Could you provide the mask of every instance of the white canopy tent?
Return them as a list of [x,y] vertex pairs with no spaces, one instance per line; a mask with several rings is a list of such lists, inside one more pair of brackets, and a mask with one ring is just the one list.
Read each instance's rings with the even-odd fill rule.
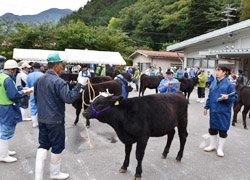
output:
[[35,49],[24,49],[14,48],[13,55],[13,59],[17,60],[26,61],[30,62],[30,61],[42,63],[47,63],[47,58],[49,54],[53,53],[58,52],[61,59],[66,59],[66,56],[64,51],[47,50]]
[[122,65],[126,65],[126,63],[125,61],[119,52],[101,51],[89,50],[71,49],[65,49],[65,52],[67,61],[66,61],[67,63],[82,64],[103,64]]

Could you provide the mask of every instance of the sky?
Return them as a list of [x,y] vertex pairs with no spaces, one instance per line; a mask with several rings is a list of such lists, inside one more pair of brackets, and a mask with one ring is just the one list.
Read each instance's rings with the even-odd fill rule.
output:
[[45,10],[52,8],[66,9],[77,10],[82,6],[84,6],[87,2],[89,0],[0,0],[0,16],[6,13],[12,13],[18,15],[30,15],[37,14]]

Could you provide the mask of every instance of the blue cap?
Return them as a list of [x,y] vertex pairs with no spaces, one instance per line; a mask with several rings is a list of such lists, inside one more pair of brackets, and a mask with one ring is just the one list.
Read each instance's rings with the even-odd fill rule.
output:
[[49,54],[47,59],[49,63],[60,62],[65,60],[61,59],[58,52],[50,54]]

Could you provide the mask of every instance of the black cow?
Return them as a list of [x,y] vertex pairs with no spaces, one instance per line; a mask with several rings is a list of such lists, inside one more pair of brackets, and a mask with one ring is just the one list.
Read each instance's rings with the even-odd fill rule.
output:
[[248,85],[244,85],[238,84],[237,83],[236,88],[238,94],[238,98],[235,104],[234,105],[234,109],[233,107],[234,112],[233,116],[232,125],[235,126],[235,124],[237,121],[237,115],[243,105],[244,105],[244,108],[242,112],[243,125],[246,130],[247,128],[246,121],[246,117],[248,112],[250,109],[250,87]]
[[101,122],[109,124],[116,132],[119,138],[125,145],[125,150],[126,154],[124,162],[120,170],[121,173],[125,173],[129,164],[130,153],[132,148],[132,144],[137,143],[136,154],[136,158],[138,163],[137,166],[134,180],[141,180],[142,168],[142,162],[145,150],[149,137],[159,137],[168,134],[168,138],[167,143],[162,154],[162,158],[166,158],[169,152],[170,146],[175,134],[175,128],[177,125],[180,142],[180,149],[176,158],[177,163],[181,161],[187,136],[187,128],[188,116],[187,118],[188,103],[182,92],[174,92],[172,93],[167,93],[150,95],[141,97],[137,97],[125,99],[121,96],[117,97],[113,96],[100,96],[96,98],[92,105],[85,110],[83,114],[87,119],[94,118],[98,119]]
[[161,81],[164,77],[162,76],[149,76],[145,74],[142,74],[140,78],[140,82],[139,97],[142,92],[142,96],[144,96],[144,91],[145,93],[146,88],[153,89],[157,90],[156,91],[156,93],[158,93],[158,89],[157,89]]
[[186,98],[187,95],[188,104],[189,103],[189,99],[190,95],[192,92],[195,86],[199,83],[198,78],[199,77],[195,77],[191,78],[178,78],[179,82],[181,82],[180,89],[184,94]]
[[[63,79],[68,83],[72,82],[77,81],[78,75],[79,74],[70,74],[62,73],[64,74],[60,74],[59,77]],[[113,80],[112,79],[110,76],[91,76],[90,78],[90,82],[93,83],[99,83],[101,82]]]
[[[120,81],[118,80],[114,80],[110,81],[103,82],[96,84],[92,84],[95,94],[95,96],[99,95],[100,92],[106,92],[107,88],[109,91],[109,92],[117,96],[123,95],[122,94],[122,85]],[[73,106],[76,110],[76,118],[74,122],[74,123],[76,126],[79,120],[79,116],[82,109],[82,95],[81,97],[76,100],[76,101],[72,103]],[[87,84],[84,89],[85,89],[84,96],[84,101],[86,104],[90,104],[89,89]],[[88,128],[90,126],[90,122],[89,119],[86,119],[86,124]],[[93,94],[92,90],[90,91],[91,95],[91,99],[93,98]],[[85,109],[89,106],[85,105],[84,104],[84,109]],[[74,85],[70,85],[70,88],[73,88]]]

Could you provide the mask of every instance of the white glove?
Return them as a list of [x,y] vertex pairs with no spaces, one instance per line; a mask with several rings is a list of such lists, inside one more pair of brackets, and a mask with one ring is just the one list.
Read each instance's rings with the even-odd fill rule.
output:
[[79,77],[78,79],[78,83],[79,83],[83,86],[85,86],[87,83],[87,79],[89,78],[85,77]]

